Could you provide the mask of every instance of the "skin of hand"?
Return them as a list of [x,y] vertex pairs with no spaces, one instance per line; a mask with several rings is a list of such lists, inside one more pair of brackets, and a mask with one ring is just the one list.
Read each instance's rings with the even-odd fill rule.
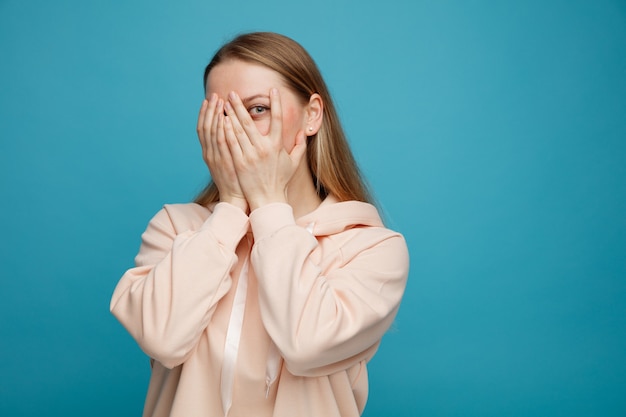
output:
[[249,205],[250,210],[275,202],[287,202],[286,192],[288,184],[302,160],[306,152],[306,138],[303,130],[299,130],[296,136],[295,145],[289,154],[284,148],[282,134],[282,110],[279,90],[273,87],[270,91],[270,107],[271,111],[270,128],[267,135],[262,135],[257,128],[239,96],[235,92],[231,92],[225,105],[226,116],[223,125],[225,139],[230,153],[229,168],[232,163],[242,191]]
[[210,172],[212,179],[218,188],[221,202],[227,202],[234,205],[247,212],[249,208],[248,203],[240,185],[234,165],[232,156],[225,137],[224,123],[225,119],[224,112],[224,101],[214,94],[208,100],[204,100],[200,109],[197,126],[197,134],[202,148],[203,158]]

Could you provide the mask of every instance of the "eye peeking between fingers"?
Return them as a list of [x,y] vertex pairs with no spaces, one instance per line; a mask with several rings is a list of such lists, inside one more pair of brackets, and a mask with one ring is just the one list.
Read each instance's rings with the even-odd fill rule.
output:
[[249,107],[248,110],[249,113],[253,119],[258,119],[268,114],[270,109],[269,107],[262,105],[255,105]]

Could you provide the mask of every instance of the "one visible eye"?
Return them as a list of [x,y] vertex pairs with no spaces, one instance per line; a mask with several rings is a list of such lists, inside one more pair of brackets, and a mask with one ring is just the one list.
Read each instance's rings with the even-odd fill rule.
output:
[[256,105],[258,106],[253,106],[248,109],[249,112],[252,117],[259,116],[260,116],[266,113],[269,109],[268,107],[260,105]]

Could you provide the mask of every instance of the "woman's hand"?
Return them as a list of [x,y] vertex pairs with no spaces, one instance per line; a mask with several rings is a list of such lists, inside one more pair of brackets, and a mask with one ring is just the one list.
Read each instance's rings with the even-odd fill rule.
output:
[[229,148],[226,142],[224,128],[224,101],[218,98],[216,94],[212,94],[209,100],[204,100],[200,110],[197,127],[197,134],[202,147],[203,158],[209,169],[211,176],[219,191],[220,201],[230,203],[240,208],[246,213],[248,209],[248,203],[239,183]]
[[273,202],[287,202],[286,191],[288,184],[299,165],[306,151],[305,135],[303,131],[298,131],[293,149],[288,153],[284,148],[282,134],[282,111],[279,91],[274,87],[270,92],[270,109],[271,115],[269,131],[267,135],[263,135],[259,132],[250,115],[236,93],[231,92],[225,106],[227,116],[224,122],[224,133],[239,183],[251,210]]

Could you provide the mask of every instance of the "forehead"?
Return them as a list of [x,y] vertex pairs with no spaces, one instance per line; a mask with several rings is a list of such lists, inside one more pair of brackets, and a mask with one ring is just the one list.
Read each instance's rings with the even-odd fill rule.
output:
[[216,65],[211,71],[207,79],[207,96],[213,93],[217,93],[220,97],[226,97],[229,92],[233,91],[237,92],[240,96],[249,96],[257,94],[269,94],[270,89],[274,87],[278,88],[285,86],[282,77],[276,72],[262,65],[250,63],[239,60],[228,60]]

